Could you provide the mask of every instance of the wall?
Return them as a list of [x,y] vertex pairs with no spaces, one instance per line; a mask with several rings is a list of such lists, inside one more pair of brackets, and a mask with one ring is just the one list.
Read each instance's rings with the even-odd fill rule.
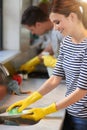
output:
[[16,50],[20,50],[20,24],[21,14],[22,4],[22,0],[3,0],[3,45],[4,49],[9,49],[13,50],[11,49]]

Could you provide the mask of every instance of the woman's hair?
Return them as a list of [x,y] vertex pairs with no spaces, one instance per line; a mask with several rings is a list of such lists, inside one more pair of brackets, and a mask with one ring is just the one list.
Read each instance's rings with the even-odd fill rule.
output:
[[40,7],[40,8],[45,14],[49,16],[49,14],[51,6],[51,2],[47,1],[48,2],[41,1],[40,3],[39,1],[38,7]]
[[84,27],[87,28],[87,3],[86,2],[82,2],[82,0],[55,0],[55,1],[51,9],[51,12],[58,13],[66,16],[67,18],[71,12],[76,13],[78,17],[83,23]]

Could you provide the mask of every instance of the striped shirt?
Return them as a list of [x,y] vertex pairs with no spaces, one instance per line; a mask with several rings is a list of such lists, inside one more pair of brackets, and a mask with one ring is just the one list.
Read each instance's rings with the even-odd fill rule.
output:
[[[66,84],[67,90],[65,96],[67,96],[72,93],[72,92],[76,90],[77,87],[83,89],[87,89],[87,39],[84,39],[81,43],[77,44],[73,43],[70,36],[67,36],[64,40],[62,46],[61,44],[60,53],[58,59],[58,63],[57,61],[56,66],[53,71],[53,75],[60,76],[65,76],[66,78]],[[87,94],[86,96],[77,102],[67,107],[67,109],[68,113],[74,116],[87,118]]]

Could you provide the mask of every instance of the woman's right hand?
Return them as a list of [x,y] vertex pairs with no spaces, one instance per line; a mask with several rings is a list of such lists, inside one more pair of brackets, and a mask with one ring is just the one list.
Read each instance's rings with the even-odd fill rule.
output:
[[39,92],[35,91],[37,92],[33,92],[31,95],[24,99],[16,102],[9,107],[6,111],[9,111],[16,107],[18,107],[18,112],[20,112],[26,108],[33,103],[43,97],[42,96]]

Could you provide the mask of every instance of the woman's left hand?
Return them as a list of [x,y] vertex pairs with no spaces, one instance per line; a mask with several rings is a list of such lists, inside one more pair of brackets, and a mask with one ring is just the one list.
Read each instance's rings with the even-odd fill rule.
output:
[[35,108],[31,109],[27,112],[31,113],[26,115],[21,116],[22,118],[29,119],[36,121],[38,121],[46,116],[46,115],[57,111],[56,108],[56,107],[55,103],[51,104],[50,106],[42,108]]

